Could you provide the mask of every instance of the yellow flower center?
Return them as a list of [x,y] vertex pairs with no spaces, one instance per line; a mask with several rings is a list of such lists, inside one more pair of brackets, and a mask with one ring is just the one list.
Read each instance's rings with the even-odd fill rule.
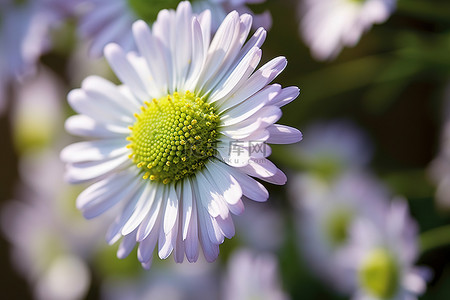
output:
[[348,230],[349,226],[353,219],[353,216],[351,212],[343,209],[341,210],[338,209],[330,215],[328,219],[326,220],[325,229],[331,241],[333,246],[339,246],[343,244],[347,240],[348,236]]
[[367,291],[369,293],[381,299],[388,299],[392,297],[397,290],[399,281],[399,269],[393,256],[386,249],[376,249],[369,254],[363,262],[362,267],[359,273],[360,281],[362,285]]
[[214,155],[217,134],[216,130],[219,120],[214,107],[192,93],[188,91],[184,94],[176,93],[145,103],[140,114],[135,114],[136,120],[135,124],[130,127],[131,133],[127,139],[131,142],[128,146],[132,151],[130,157],[137,166],[142,169],[143,178],[162,182],[165,184],[176,181],[193,174],[204,166],[207,159]]

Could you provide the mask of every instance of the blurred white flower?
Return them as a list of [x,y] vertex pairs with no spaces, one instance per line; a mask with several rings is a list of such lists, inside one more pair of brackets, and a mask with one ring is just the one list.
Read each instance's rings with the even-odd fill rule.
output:
[[415,267],[414,263],[418,256],[417,247],[418,239],[417,225],[409,216],[407,202],[403,199],[394,199],[390,206],[386,207],[383,218],[377,222],[367,219],[362,216],[355,221],[350,237],[348,263],[354,272],[358,282],[358,288],[352,299],[357,300],[414,300],[426,290],[426,282],[431,276],[429,269],[422,267]]
[[299,6],[300,24],[300,30],[306,43],[310,48],[312,56],[318,60],[330,60],[336,57],[344,46],[353,46],[357,44],[362,34],[370,29],[373,24],[385,22],[395,8],[396,0],[302,0]]
[[89,288],[90,276],[85,260],[102,245],[103,230],[105,229],[105,220],[100,219],[96,220],[94,228],[78,215],[71,201],[74,190],[69,188],[62,182],[64,167],[58,159],[58,152],[53,150],[42,150],[27,153],[20,161],[19,171],[24,182],[17,191],[16,196],[17,200],[11,201],[1,208],[1,228],[4,234],[11,244],[11,258],[15,267],[22,276],[28,280],[33,289],[36,298],[44,300],[53,299],[82,299]]
[[[279,250],[286,237],[285,223],[285,219],[279,208],[275,205],[273,203],[278,201],[273,201],[261,203],[257,203],[252,201],[247,201],[245,207],[245,211],[239,216],[234,219],[237,230],[241,234],[237,237],[239,242],[246,247],[261,251],[268,251],[275,252]],[[276,194],[270,199],[275,200]]]
[[207,263],[204,259],[200,259],[197,263],[192,265],[180,264],[165,264],[164,267],[156,265],[154,266],[155,272],[147,272],[138,278],[129,277],[129,278],[106,276],[101,287],[101,299],[108,300],[139,300],[143,299],[162,300],[200,300],[219,299],[218,291],[219,289],[219,279],[217,269],[215,264]]
[[325,179],[332,179],[340,174],[349,170],[361,169],[367,165],[372,157],[373,150],[369,139],[358,127],[351,122],[346,120],[335,120],[326,122],[318,122],[311,125],[303,131],[306,138],[302,141],[301,146],[294,146],[296,157],[307,170]]
[[450,84],[448,84],[446,90],[444,97],[447,100],[444,100],[443,114],[444,122],[441,131],[440,144],[438,153],[428,167],[427,171],[430,178],[437,186],[437,189],[435,193],[435,200],[438,207],[444,210],[450,211]]
[[222,289],[223,295],[223,300],[250,300],[254,299],[267,300],[286,300],[290,298],[282,289],[279,276],[278,263],[277,258],[273,255],[269,253],[258,254],[248,250],[237,250],[231,255],[227,268],[227,272],[223,281]]
[[54,140],[58,133],[62,133],[63,120],[64,116],[63,111],[62,104],[64,100],[64,85],[59,78],[48,69],[41,65],[36,76],[27,78],[20,84],[14,84],[14,88],[16,99],[12,105],[12,118],[11,118],[14,142],[19,153],[36,150],[36,148],[49,146]]
[[[110,42],[114,42],[118,44],[126,51],[135,50],[135,46],[131,29],[132,25],[136,20],[141,19],[150,24],[156,20],[158,12],[163,9],[174,9],[180,1],[178,0],[155,1],[149,0],[80,0],[81,4],[79,8],[79,12],[81,17],[79,27],[80,36],[84,39],[91,40],[90,54],[95,57],[100,57],[103,53],[103,48]],[[246,3],[260,3],[266,0],[197,0],[192,2],[192,8],[195,13],[200,13],[206,9],[210,10],[212,14],[211,18],[213,32],[217,29],[227,14],[236,9],[240,14],[253,12],[246,5]],[[271,25],[271,15],[267,11],[260,15],[256,15],[254,21],[254,26],[262,26],[268,29]]]
[[428,168],[428,172],[433,182],[437,184],[437,188],[435,196],[436,202],[438,206],[442,209],[446,210],[450,210],[450,121],[446,121],[448,122],[444,125],[443,131],[441,135],[441,141],[440,150],[437,156],[430,164]]
[[205,11],[198,18],[193,14],[190,2],[179,3],[177,10],[162,10],[151,30],[143,20],[133,23],[133,33],[140,53],[126,53],[116,44],[109,44],[105,49],[105,56],[123,85],[118,86],[100,77],[92,76],[85,79],[81,88],[73,90],[68,95],[69,104],[80,114],[68,118],[65,128],[73,134],[86,137],[92,140],[69,145],[61,153],[61,159],[67,163],[66,180],[72,183],[93,183],[78,196],[77,206],[86,218],[93,218],[117,206],[123,207],[107,234],[108,243],[113,244],[123,237],[117,256],[124,259],[139,243],[137,256],[143,267],[150,268],[156,248],[161,259],[166,259],[173,251],[175,262],[182,262],[185,256],[191,263],[198,259],[200,247],[208,261],[214,261],[218,256],[220,243],[236,234],[231,214],[238,215],[244,211],[242,196],[261,202],[268,199],[268,191],[255,178],[275,184],[284,184],[287,180],[285,174],[266,158],[270,153],[267,143],[288,144],[301,140],[301,133],[296,129],[276,123],[282,115],[280,107],[295,99],[299,92],[297,87],[282,88],[277,84],[270,84],[283,70],[287,63],[285,57],[277,57],[256,70],[262,54],[260,47],[265,39],[265,30],[261,28],[246,42],[253,21],[250,15],[239,15],[236,11],[229,13],[211,40],[210,11]]
[[33,74],[36,70],[36,63],[41,54],[50,48],[50,29],[58,25],[69,12],[73,1],[57,0],[42,0],[24,1],[4,0],[0,2],[0,112],[4,109],[8,85],[12,82],[22,80],[25,76]]
[[299,245],[306,262],[317,276],[331,285],[338,291],[348,295],[355,287],[355,282],[352,271],[348,266],[346,260],[348,256],[347,246],[351,229],[355,220],[359,217],[370,219],[380,219],[386,197],[386,192],[384,188],[368,175],[360,172],[350,172],[341,175],[329,184],[312,174],[300,174],[289,183],[291,198],[298,210],[297,227],[300,236]]
[[69,86],[78,86],[83,79],[90,75],[97,75],[102,77],[114,79],[113,74],[105,59],[99,59],[93,58],[85,54],[88,52],[88,41],[80,40],[72,51],[67,63],[67,69],[66,75],[69,80]]

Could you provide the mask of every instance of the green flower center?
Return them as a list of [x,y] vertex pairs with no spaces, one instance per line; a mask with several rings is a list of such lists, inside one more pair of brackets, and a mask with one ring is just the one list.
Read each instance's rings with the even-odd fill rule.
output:
[[153,23],[155,21],[160,10],[165,9],[175,9],[180,1],[181,0],[128,0],[128,4],[136,15],[141,19],[149,23]]
[[351,212],[344,210],[337,210],[326,220],[325,229],[331,241],[333,246],[338,246],[343,244],[347,240],[348,236],[348,229],[351,222],[353,218]]
[[132,151],[130,157],[137,166],[142,169],[143,178],[161,182],[165,184],[179,180],[194,173],[203,167],[207,159],[214,155],[215,148],[214,144],[218,135],[216,130],[219,120],[214,107],[192,93],[188,91],[183,94],[176,93],[145,103],[140,114],[135,114],[136,120],[135,124],[130,127],[131,133],[127,139],[131,142],[128,146]]
[[363,262],[362,267],[360,270],[359,275],[362,286],[371,294],[381,299],[389,299],[394,295],[398,287],[399,279],[399,270],[395,260],[391,254],[385,249],[376,249],[371,252]]

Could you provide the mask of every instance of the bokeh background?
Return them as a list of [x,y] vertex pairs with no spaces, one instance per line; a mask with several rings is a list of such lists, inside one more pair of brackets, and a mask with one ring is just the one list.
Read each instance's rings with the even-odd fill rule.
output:
[[[218,261],[212,264],[199,261],[198,266],[186,263],[175,267],[172,259],[156,262],[150,271],[142,271],[134,252],[123,261],[115,257],[116,246],[107,246],[103,239],[110,215],[98,220],[85,221],[75,207],[76,195],[84,188],[68,186],[63,180],[63,166],[59,161],[59,150],[76,139],[64,132],[64,119],[73,114],[66,101],[67,92],[79,86],[86,75],[98,74],[118,82],[103,58],[93,59],[87,55],[87,43],[77,35],[78,16],[71,14],[49,32],[52,46],[40,56],[36,73],[20,80],[9,80],[7,87],[6,107],[0,118],[0,196],[2,215],[1,263],[2,269],[0,282],[3,299],[45,299],[48,286],[55,285],[56,295],[69,295],[69,289],[76,299],[144,299],[143,286],[157,286],[153,295],[163,295],[168,299],[213,299],[222,297],[224,286],[233,286],[224,279],[231,270],[230,261],[242,248],[259,253],[269,253],[278,265],[278,280],[282,290],[290,299],[348,299],[349,295],[343,295],[312,271],[301,247],[309,242],[299,235],[296,193],[297,177],[321,172],[317,164],[309,164],[304,147],[314,148],[314,143],[327,134],[307,129],[325,124],[332,128],[343,122],[364,136],[360,142],[365,144],[356,155],[369,156],[363,168],[393,196],[405,197],[420,234],[417,238],[420,250],[416,264],[429,267],[433,274],[421,299],[450,299],[450,200],[450,180],[442,184],[443,178],[450,176],[450,167],[445,171],[445,150],[445,129],[450,118],[450,5],[447,0],[400,0],[396,9],[385,23],[373,26],[354,47],[345,47],[333,61],[314,60],[300,33],[299,0],[267,1],[249,6],[256,14],[268,10],[272,17],[272,26],[263,47],[263,63],[280,54],[288,58],[288,67],[275,81],[285,86],[298,86],[301,90],[300,97],[284,108],[280,123],[299,128],[304,134],[304,140],[293,146],[274,146],[271,158],[288,176],[288,186],[266,185],[271,195],[267,203],[247,203],[244,215],[235,217],[236,236],[222,245]],[[334,135],[336,146],[327,146],[331,153],[342,143],[351,142],[338,133]],[[61,259],[55,267],[55,258]],[[333,176],[339,177],[339,169]],[[65,285],[62,292],[57,289]]]

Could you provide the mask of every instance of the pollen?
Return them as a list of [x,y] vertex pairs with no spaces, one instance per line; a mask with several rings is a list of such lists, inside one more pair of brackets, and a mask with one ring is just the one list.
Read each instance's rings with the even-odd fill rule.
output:
[[142,174],[142,179],[161,182],[165,184],[177,181],[193,174],[203,167],[208,158],[215,154],[214,141],[216,141],[219,118],[214,107],[193,93],[188,91],[184,93],[179,92],[156,99],[144,102],[140,112],[135,114],[136,121],[130,128],[130,135],[126,138],[130,143],[127,147],[133,151],[129,156]]

